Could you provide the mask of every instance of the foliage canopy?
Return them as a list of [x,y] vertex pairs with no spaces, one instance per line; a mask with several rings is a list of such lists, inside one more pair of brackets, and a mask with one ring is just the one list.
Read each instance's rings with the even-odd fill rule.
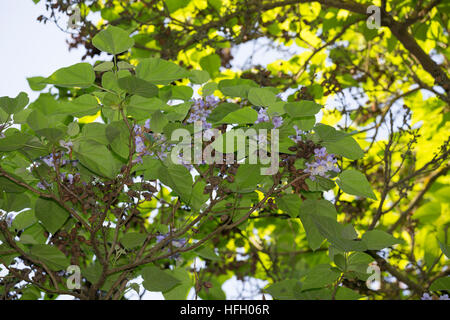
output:
[[[142,292],[134,279],[142,277],[145,290],[162,292],[166,299],[185,299],[192,288],[201,299],[225,299],[221,285],[232,277],[249,282],[256,277],[268,283],[244,295],[270,294],[274,299],[416,299],[431,291],[436,297],[449,291],[449,205],[450,201],[449,152],[449,3],[444,1],[378,1],[380,28],[370,29],[367,23],[369,2],[329,0],[308,1],[215,0],[117,1],[82,1],[82,24],[73,32],[70,47],[84,46],[90,58],[106,51],[111,59],[61,68],[48,77],[29,77],[30,88],[43,93],[31,104],[26,94],[0,98],[1,137],[0,142],[0,207],[4,213],[0,226],[0,261],[9,271],[3,279],[0,294],[10,299],[54,298],[65,293],[81,299],[119,299],[129,297],[130,291]],[[174,142],[170,136],[176,129],[185,128],[195,137],[194,119],[221,131],[223,137],[238,129],[279,129],[280,169],[272,175],[260,175],[261,164],[174,164],[168,155]],[[251,58],[237,66],[232,56],[247,45],[274,47],[274,60],[262,66]],[[70,10],[70,1],[57,0],[39,20],[53,20]],[[81,289],[68,290],[69,264],[81,267]],[[365,282],[380,270],[379,288]],[[101,14],[99,24],[91,23],[92,13]],[[217,142],[206,139],[205,145],[217,146]]]

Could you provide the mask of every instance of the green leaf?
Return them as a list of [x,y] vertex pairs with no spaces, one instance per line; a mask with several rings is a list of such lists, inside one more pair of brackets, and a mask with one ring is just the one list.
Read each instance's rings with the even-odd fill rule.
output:
[[[22,193],[26,191],[26,188],[23,187],[13,182],[7,178],[2,176],[0,176],[0,191],[10,193]],[[12,174],[8,174],[11,176],[15,178],[17,178],[18,177]]]
[[97,65],[94,67],[94,71],[96,71],[103,72],[112,70],[113,66],[114,68],[114,63],[110,61],[106,61],[106,62],[101,63]]
[[260,170],[260,165],[250,164],[245,163],[240,165],[236,173],[234,183],[230,184],[229,187],[231,190],[240,193],[247,193],[252,192],[256,189],[257,185],[261,183],[267,176],[261,175]]
[[1,139],[0,140],[0,152],[7,152],[17,150],[25,146],[28,141],[32,139],[32,136],[28,134],[23,133],[19,131],[14,131],[10,134],[9,135],[7,130],[7,133],[5,137]]
[[354,160],[360,159],[364,156],[364,152],[352,136],[348,136],[334,142],[323,142],[322,145],[326,148],[329,153],[342,156],[349,159]]
[[90,115],[94,115],[100,110],[100,106],[97,100],[93,95],[89,94],[85,94],[79,97],[78,97],[71,101],[63,102],[60,108],[58,113],[69,114],[75,117],[82,117]]
[[130,94],[135,94],[147,98],[155,97],[158,93],[158,88],[153,84],[145,80],[138,78],[134,76],[130,76],[126,77],[120,78],[118,80],[119,87],[125,91]]
[[433,201],[426,203],[420,207],[420,208],[415,211],[412,217],[414,219],[416,219],[423,223],[431,223],[436,220],[441,216],[441,203],[437,201]]
[[274,104],[276,100],[276,96],[274,92],[269,88],[251,88],[248,93],[248,100],[255,106],[260,106],[267,107],[272,104]]
[[192,88],[187,86],[172,86],[171,88],[172,94],[171,99],[178,99],[186,101],[190,100],[194,92]]
[[[287,103],[283,101],[276,101],[271,103],[270,103],[267,109],[267,111],[270,116],[275,115],[282,115],[286,113],[284,107],[284,105]],[[315,118],[313,116],[314,120],[315,122]],[[252,88],[251,90],[253,90]]]
[[92,44],[98,49],[105,52],[115,55],[126,51],[131,48],[134,44],[134,39],[130,38],[128,32],[118,27],[113,26],[109,25],[106,29],[101,31],[97,34],[96,34],[92,40]]
[[28,196],[24,193],[4,193],[4,200],[2,204],[1,205],[1,209],[7,212],[9,212],[13,211],[17,212],[30,207],[30,200]]
[[432,291],[450,291],[450,276],[446,276],[448,277],[442,277],[437,279],[431,284],[430,289]]
[[109,144],[109,140],[106,136],[106,125],[101,123],[94,122],[92,123],[88,123],[83,126],[82,131],[82,136],[87,140],[93,140],[104,145],[108,145]]
[[450,259],[450,246],[447,245],[443,243],[438,240],[439,245],[441,249],[441,250],[446,257]]
[[68,258],[60,251],[55,247],[50,245],[42,244],[33,245],[30,249],[30,255],[40,260],[46,264],[50,269],[55,271],[62,270],[66,269],[70,262]]
[[284,107],[285,111],[292,117],[295,118],[313,116],[319,112],[321,110],[322,106],[312,101],[304,100],[303,101],[286,103]]
[[123,158],[128,160],[129,154],[129,134],[130,136],[129,130],[127,126],[123,121],[119,120],[120,121],[115,121],[107,125],[105,132],[108,140],[113,151]]
[[251,88],[257,88],[258,86],[254,81],[247,79],[227,79],[221,80],[218,84],[218,89],[225,95],[232,97],[238,97],[247,98],[248,93]]
[[312,250],[317,250],[321,245],[325,238],[321,233],[314,222],[314,216],[321,215],[328,217],[332,219],[336,220],[337,213],[335,208],[333,204],[326,200],[314,200],[308,199],[300,204],[298,212],[301,221],[306,233],[307,240],[309,245]]
[[401,243],[401,241],[400,240],[385,232],[380,230],[372,230],[365,232],[362,237],[361,241],[364,242],[369,250],[379,250],[392,246],[392,245]]
[[351,271],[356,272],[360,274],[367,274],[367,269],[370,263],[371,263],[375,260],[372,257],[365,253],[361,252],[354,252],[349,255],[347,263],[347,271]]
[[159,175],[158,176],[162,183],[171,188],[173,192],[180,196],[182,200],[188,203],[191,197],[192,189],[192,177],[188,169],[181,165],[170,165],[166,167],[159,167],[158,170]]
[[135,66],[127,62],[123,61],[119,61],[117,64],[117,65],[120,71],[121,70],[127,70],[134,69],[135,67]]
[[22,234],[20,236],[20,243],[23,244],[44,244],[48,238],[44,236],[45,229],[38,223],[36,223],[24,230]]
[[350,251],[363,251],[367,250],[365,243],[361,241],[354,240],[357,236],[357,235],[354,229],[351,225],[347,225],[347,226],[340,224],[334,219],[327,216],[317,215],[310,215],[311,218],[318,230],[320,234],[341,251],[349,252]]
[[341,286],[337,289],[335,297],[336,300],[357,300],[361,298],[363,297],[357,292],[348,288]]
[[184,8],[189,4],[191,0],[164,0],[165,4],[166,4],[168,9],[170,13],[174,13],[175,12],[179,9]]
[[243,108],[230,113],[223,118],[220,122],[224,123],[237,124],[246,124],[253,123],[257,120],[258,114],[255,110],[249,107],[245,107]]
[[202,87],[202,96],[206,96],[211,95],[218,89],[218,84],[215,82],[210,82],[206,84]]
[[168,291],[163,293],[164,298],[167,300],[186,300],[188,295],[194,284],[192,279],[189,273],[186,269],[178,268],[173,269],[175,270],[171,270],[170,274],[181,282],[180,283]]
[[43,90],[46,86],[47,85],[45,81],[46,79],[46,78],[39,76],[35,77],[31,77],[27,78],[28,83],[31,90],[35,91],[39,91]]
[[364,156],[364,152],[356,141],[351,136],[344,132],[338,131],[332,127],[327,125],[321,124],[317,124],[314,128],[314,130],[319,136],[323,146],[327,149],[328,153],[330,153],[342,156],[352,160],[356,160],[361,158]]
[[128,103],[127,108],[127,114],[132,116],[138,120],[148,119],[151,114],[159,110],[163,111],[168,109],[167,105],[161,100],[155,97],[151,98],[146,98],[135,95],[131,97]]
[[308,272],[302,286],[302,291],[315,288],[321,288],[334,283],[340,276],[340,272],[331,268],[329,265],[323,264],[318,265]]
[[189,80],[194,84],[202,84],[207,82],[210,78],[210,76],[208,72],[203,70],[193,70],[189,72]]
[[69,216],[68,212],[53,200],[49,200],[42,198],[38,198],[36,201],[34,211],[35,209],[35,215],[38,220],[41,221],[46,230],[52,234],[56,233],[64,224]]
[[93,140],[82,140],[78,144],[74,144],[74,153],[76,157],[80,160],[81,164],[98,175],[112,179],[118,174],[122,166],[122,162],[115,158],[105,145],[99,143]]
[[219,69],[221,65],[221,61],[220,57],[216,54],[211,54],[209,55],[201,58],[199,63],[203,70],[207,71],[210,76],[214,77],[219,71]]
[[124,235],[120,241],[123,246],[127,249],[132,249],[141,246],[144,242],[147,236],[148,235],[136,232],[129,232]]
[[349,169],[344,171],[339,175],[339,179],[336,181],[339,187],[345,192],[352,195],[361,196],[373,199],[374,200],[378,200],[373,192],[369,183],[364,174],[363,174],[358,171]]
[[2,97],[0,97],[0,108],[5,112],[8,114],[14,114],[24,109],[27,104],[28,104],[29,100],[27,93],[21,92],[18,96],[14,98],[10,98],[6,96]]
[[214,250],[208,247],[207,247],[204,246],[199,249],[195,250],[195,251],[200,257],[208,260],[217,261],[221,261],[221,259],[214,251]]
[[95,73],[92,67],[89,63],[80,63],[64,68],[59,69],[46,79],[47,83],[56,85],[62,87],[73,87],[88,88],[94,83],[95,79]]
[[297,280],[293,279],[287,279],[271,284],[263,290],[271,295],[274,299],[281,300],[296,300],[296,291],[300,291],[300,284]]
[[168,123],[169,122],[167,118],[162,112],[158,110],[151,115],[150,122],[150,127],[152,131],[158,133],[162,133],[164,128]]
[[300,207],[302,203],[301,199],[298,195],[294,194],[287,194],[282,197],[276,200],[277,207],[280,209],[284,212],[285,212],[293,218],[297,217],[299,213]]
[[313,181],[309,178],[305,180],[306,183],[309,189],[309,191],[327,191],[335,187],[335,182],[329,179],[320,176],[316,176],[314,181]]
[[150,291],[157,292],[166,292],[172,289],[176,286],[182,282],[175,277],[170,274],[169,271],[163,270],[153,266],[150,266],[143,269],[141,273],[144,280],[143,285],[145,289]]
[[77,122],[72,122],[68,125],[67,134],[72,137],[76,136],[80,132],[80,128]]
[[20,213],[15,217],[12,223],[12,226],[14,229],[21,230],[25,229],[29,227],[37,222],[37,218],[36,218],[34,213],[32,210],[28,210]]
[[136,76],[140,78],[148,81],[154,84],[162,84],[166,85],[173,81],[189,76],[189,73],[185,69],[180,67],[174,63],[157,58],[149,58],[141,61],[138,65],[136,69]]
[[210,122],[214,123],[218,123],[219,122],[229,114],[240,109],[240,105],[233,103],[220,103],[216,108],[212,110],[211,114],[208,116],[207,120]]

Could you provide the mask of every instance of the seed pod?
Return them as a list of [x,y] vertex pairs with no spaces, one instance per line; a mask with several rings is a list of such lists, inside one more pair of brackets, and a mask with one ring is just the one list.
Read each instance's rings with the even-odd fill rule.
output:
[[150,184],[146,183],[142,185],[143,189],[154,193],[157,193],[158,191],[155,187]]

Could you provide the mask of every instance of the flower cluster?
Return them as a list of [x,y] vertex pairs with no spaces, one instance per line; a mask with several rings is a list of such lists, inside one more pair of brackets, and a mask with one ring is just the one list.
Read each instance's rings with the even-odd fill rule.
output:
[[306,163],[307,168],[304,172],[310,173],[310,179],[314,181],[316,176],[321,176],[327,178],[329,177],[328,172],[332,171],[336,172],[340,172],[340,169],[336,165],[337,160],[335,158],[333,154],[328,154],[325,147],[320,148],[316,148],[314,151],[314,155],[315,161],[311,163]]
[[208,129],[212,129],[212,124],[207,122],[206,120],[214,108],[218,105],[219,101],[216,97],[210,95],[203,98],[193,99],[194,105],[192,106],[190,114],[188,120],[187,118],[187,123],[193,123],[197,121],[201,121],[203,128]]
[[[267,115],[267,110],[264,108],[260,108],[258,112],[258,116],[256,122],[255,120],[255,124],[266,122],[270,122],[270,118],[268,114]],[[279,127],[283,124],[283,120],[282,117],[278,116],[274,116],[273,118],[272,116],[272,123],[274,126],[274,128],[278,128]]]
[[52,153],[49,155],[41,158],[40,160],[42,161],[48,166],[52,168],[55,168],[55,165],[58,161],[59,166],[65,166],[63,165],[67,164],[67,160],[63,159],[65,152],[55,152],[57,153]]
[[[163,159],[167,158],[167,152],[172,148],[173,144],[168,144],[164,135],[157,133],[150,133],[150,119],[146,120],[146,121],[144,126],[135,125],[134,130],[135,153],[137,154],[136,160],[134,160],[135,163],[139,162],[142,163],[143,161],[142,156],[152,156],[156,158]],[[148,148],[145,142],[147,139],[146,134],[150,136],[151,140],[152,148]]]
[[[421,298],[421,300],[434,300],[432,296],[430,294],[426,293],[425,292]],[[440,300],[450,300],[449,295],[447,294],[445,294],[441,296],[437,299]]]

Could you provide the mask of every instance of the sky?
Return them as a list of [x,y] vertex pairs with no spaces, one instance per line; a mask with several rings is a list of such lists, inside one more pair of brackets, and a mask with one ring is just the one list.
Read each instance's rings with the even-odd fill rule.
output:
[[29,88],[26,78],[34,76],[48,76],[59,68],[64,67],[80,62],[83,55],[83,49],[69,50],[66,41],[70,36],[63,32],[53,23],[44,24],[36,20],[39,15],[45,13],[45,1],[35,4],[31,0],[0,0],[0,70],[1,74],[0,81],[0,96],[7,96],[14,97],[22,91],[28,93],[32,101],[39,95]]

